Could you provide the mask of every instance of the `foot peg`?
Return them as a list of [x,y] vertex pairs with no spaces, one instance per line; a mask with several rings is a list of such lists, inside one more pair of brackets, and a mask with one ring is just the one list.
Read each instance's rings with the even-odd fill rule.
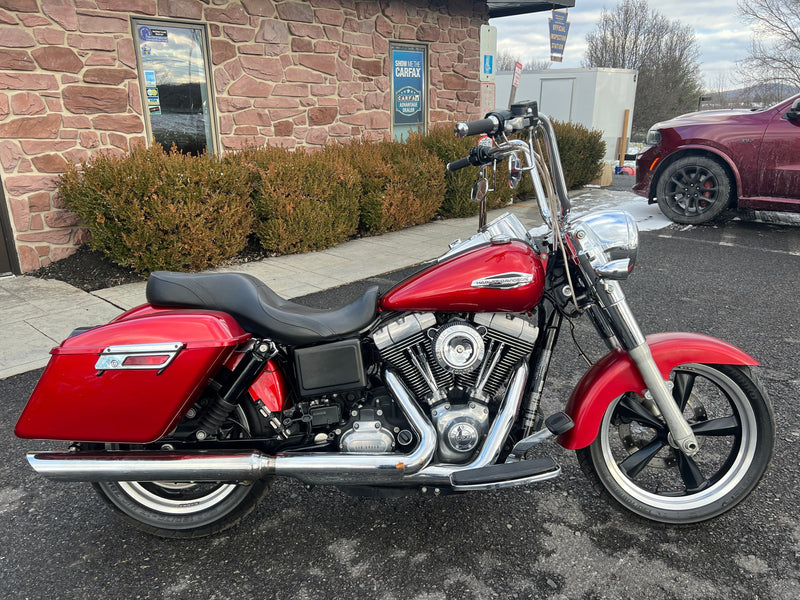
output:
[[510,463],[521,461],[528,450],[534,446],[552,437],[560,435],[571,429],[574,425],[573,420],[563,412],[558,412],[549,416],[545,421],[545,428],[534,433],[516,443],[505,462]]
[[555,436],[560,435],[571,429],[574,425],[573,421],[565,412],[557,412],[548,417],[545,421],[546,428]]

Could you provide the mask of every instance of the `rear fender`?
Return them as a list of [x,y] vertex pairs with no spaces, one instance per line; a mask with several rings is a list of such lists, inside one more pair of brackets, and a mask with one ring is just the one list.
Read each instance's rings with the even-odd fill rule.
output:
[[[605,412],[613,400],[629,391],[642,395],[646,387],[636,366],[624,350],[614,350],[603,357],[584,375],[574,390],[565,408],[565,412],[572,418],[575,424],[572,429],[558,437],[559,444],[568,449],[581,449],[592,443],[596,437]],[[691,363],[741,365],[759,365],[755,359],[743,351],[728,343],[712,337],[694,333],[660,333],[646,338],[654,359],[663,377],[667,379],[672,369],[679,365]]]

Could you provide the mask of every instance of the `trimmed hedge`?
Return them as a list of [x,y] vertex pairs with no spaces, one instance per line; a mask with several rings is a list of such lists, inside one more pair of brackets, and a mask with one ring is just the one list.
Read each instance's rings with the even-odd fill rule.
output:
[[253,215],[249,200],[252,190],[249,170],[234,157],[219,158],[211,155],[189,156],[176,151],[165,152],[159,143],[148,148],[138,147],[122,158],[105,153],[96,154],[90,163],[82,162],[80,168],[70,164],[61,177],[59,191],[64,202],[88,227],[91,233],[90,247],[103,252],[113,261],[143,273],[164,269],[181,271],[202,270],[235,256],[243,250],[252,227]]
[[[427,222],[438,214],[445,217],[475,216],[480,206],[469,198],[479,169],[470,166],[455,173],[445,173],[445,164],[466,156],[477,140],[455,138],[450,127],[438,127],[426,134],[412,134],[407,141],[360,142],[310,151],[266,147],[246,149],[221,158],[209,155],[189,156],[174,149],[166,153],[159,144],[135,148],[126,157],[101,153],[79,166],[68,166],[58,188],[66,206],[75,212],[91,231],[91,247],[101,251],[113,261],[143,273],[161,269],[185,271],[200,270],[220,264],[240,253],[253,233],[266,251],[278,254],[305,252],[330,247],[358,234],[377,234]],[[605,147],[600,133],[576,124],[554,122],[568,188],[579,187],[598,176]],[[531,184],[526,175],[516,190],[508,188],[506,162],[497,172],[497,190],[487,197],[490,210],[531,194]]]
[[445,189],[444,169],[436,157],[421,144],[418,138],[411,138],[407,142],[385,141],[377,144],[357,142],[341,148],[341,152],[347,156],[358,173],[361,189],[360,228],[363,233],[373,234],[396,230],[431,221],[440,206]]
[[265,148],[244,150],[236,156],[251,167],[255,176],[253,199],[255,218],[254,231],[261,245],[270,252],[281,254],[299,253],[326,248],[346,240],[357,232],[359,217],[358,175],[340,148],[329,147],[313,152],[297,151],[293,153],[283,148]]
[[605,153],[606,145],[602,138],[602,130],[591,130],[580,124],[552,120],[558,144],[561,160],[564,170],[565,181],[568,189],[575,189],[584,186],[599,176],[602,170],[603,160]]

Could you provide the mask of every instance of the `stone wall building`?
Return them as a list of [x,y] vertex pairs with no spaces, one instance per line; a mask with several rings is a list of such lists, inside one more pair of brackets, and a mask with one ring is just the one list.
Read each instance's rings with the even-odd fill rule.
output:
[[[190,151],[230,151],[251,143],[310,147],[355,138],[378,139],[418,125],[424,127],[479,116],[479,29],[489,18],[492,2],[444,0],[85,0],[0,0],[0,175],[3,199],[0,208],[5,255],[0,257],[0,272],[28,272],[71,254],[86,238],[87,232],[60,202],[55,187],[66,162],[88,159],[97,151],[126,152],[134,144],[154,140]],[[518,6],[517,13],[548,9],[553,5],[521,1],[499,4]]]

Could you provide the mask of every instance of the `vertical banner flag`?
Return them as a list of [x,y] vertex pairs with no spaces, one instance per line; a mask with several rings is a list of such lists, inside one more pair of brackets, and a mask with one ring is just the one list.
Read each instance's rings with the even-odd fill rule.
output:
[[567,21],[568,13],[560,11],[552,10],[552,19],[549,19],[550,39],[551,61],[556,62],[562,62],[564,50],[570,23]]

